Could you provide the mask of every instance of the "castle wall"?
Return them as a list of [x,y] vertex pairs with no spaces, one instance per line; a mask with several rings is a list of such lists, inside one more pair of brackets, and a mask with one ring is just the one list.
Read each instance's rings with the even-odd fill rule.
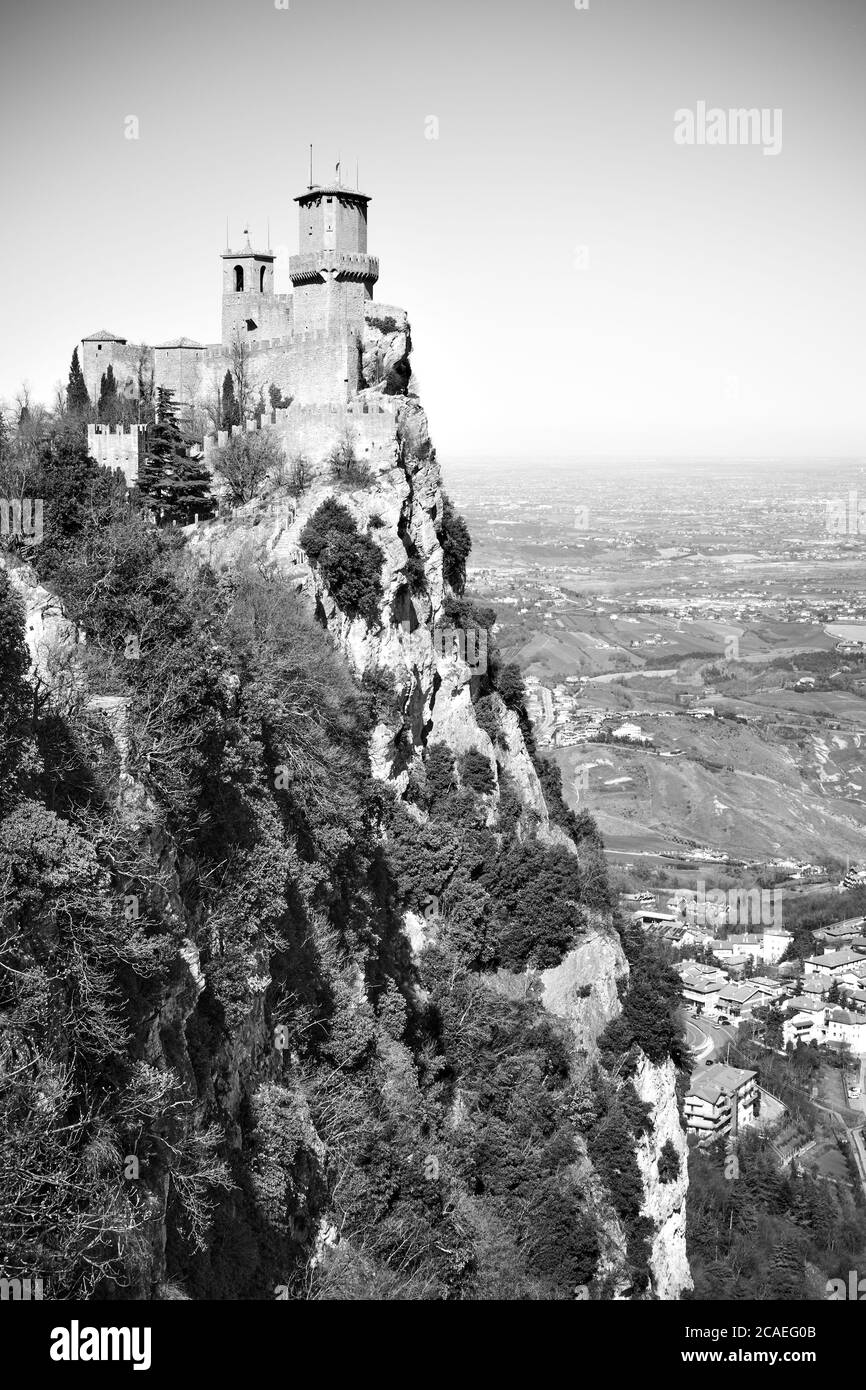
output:
[[201,396],[202,367],[205,360],[206,348],[169,347],[157,347],[153,349],[154,367],[154,387],[163,387],[173,390],[176,404],[180,407],[192,405]]
[[293,395],[300,404],[309,404],[345,401],[358,390],[360,371],[360,347],[357,335],[347,328],[341,328],[333,332],[298,334],[292,339],[289,369]]
[[122,469],[128,486],[136,486],[140,461],[143,454],[145,438],[145,425],[112,428],[99,424],[88,424],[87,429],[88,452],[97,463],[111,470]]
[[[243,340],[253,341],[283,336],[292,332],[292,296],[288,294],[277,295],[252,291],[239,292],[229,291],[223,294],[222,319],[222,344],[228,348],[237,334]],[[247,328],[247,321],[255,322],[256,328],[251,330]]]
[[328,279],[323,283],[315,282],[297,284],[294,291],[294,323],[296,332],[313,331],[325,331],[337,324],[363,326],[366,304],[370,302],[372,291],[371,286],[361,281]]
[[[393,398],[376,396],[372,398],[358,399],[339,404],[293,404],[289,408],[266,414],[258,428],[275,436],[287,459],[301,453],[314,465],[321,465],[332,447],[349,430],[357,458],[371,462],[393,458],[395,448],[398,402]],[[216,451],[226,446],[230,438],[254,431],[255,422],[249,421],[244,425],[206,437],[204,450],[205,462],[212,468]]]

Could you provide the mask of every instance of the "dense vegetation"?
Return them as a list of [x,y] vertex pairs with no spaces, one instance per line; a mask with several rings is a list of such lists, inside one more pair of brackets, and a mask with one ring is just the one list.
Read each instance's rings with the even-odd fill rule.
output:
[[350,511],[341,503],[329,497],[320,505],[309,519],[300,535],[300,544],[316,567],[336,604],[350,617],[362,616],[370,624],[378,622],[382,594],[381,571],[384,559],[381,549],[369,536],[360,533]]
[[[530,987],[514,998],[492,986],[490,969],[556,965],[609,900],[592,822],[577,823],[577,854],[545,841],[502,764],[432,744],[403,804],[370,778],[367,747],[376,712],[395,695],[372,679],[358,686],[280,576],[251,569],[219,573],[192,563],[177,532],[152,525],[121,483],[88,460],[75,418],[33,432],[26,457],[4,446],[0,468],[26,470],[27,487],[45,498],[45,540],[25,553],[87,636],[86,647],[33,696],[18,599],[0,571],[0,1084],[0,1235],[7,1274],[40,1271],[53,1295],[267,1297],[281,1284],[300,1297],[570,1298],[579,1284],[598,1294],[599,1218],[577,1173],[592,1142],[603,1191],[626,1225],[636,1289],[646,1284],[646,1231],[641,1225],[633,1150],[647,1119],[629,1086],[576,1067],[570,1031],[546,1014]],[[303,543],[343,611],[376,616],[381,553],[335,500],[310,517]],[[432,898],[439,929],[414,960],[401,926],[409,906],[429,918]],[[503,754],[502,707],[491,681],[477,695]],[[332,1226],[341,1233],[331,1257],[311,1267],[307,1257]],[[164,1267],[154,1255],[163,1218],[169,1235]]]
[[826,1296],[826,1279],[840,1277],[847,1280],[849,1269],[862,1268],[866,1247],[866,1214],[844,1184],[834,1184],[782,1168],[768,1141],[752,1131],[743,1130],[738,1145],[736,1179],[726,1176],[726,1157],[722,1147],[692,1150],[689,1161],[687,1245],[694,1281],[693,1299],[772,1300],[820,1299]]

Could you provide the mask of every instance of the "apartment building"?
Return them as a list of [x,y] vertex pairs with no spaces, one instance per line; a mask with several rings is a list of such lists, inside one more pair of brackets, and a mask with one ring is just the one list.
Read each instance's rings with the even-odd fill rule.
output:
[[685,1100],[685,1113],[687,1130],[698,1135],[702,1142],[737,1133],[742,1126],[753,1124],[755,1116],[755,1107],[759,1094],[756,1079],[756,1072],[719,1063],[694,1071]]

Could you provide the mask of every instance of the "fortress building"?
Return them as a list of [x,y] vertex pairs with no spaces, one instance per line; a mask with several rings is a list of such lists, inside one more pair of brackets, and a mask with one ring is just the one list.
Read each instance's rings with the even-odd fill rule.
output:
[[[182,410],[214,412],[226,371],[233,368],[240,348],[250,389],[250,410],[261,392],[267,405],[271,385],[296,408],[347,409],[359,394],[368,391],[384,396],[405,394],[410,382],[409,333],[405,310],[372,300],[379,271],[378,260],[367,252],[368,195],[336,183],[310,186],[295,198],[299,212],[299,251],[288,259],[293,294],[274,293],[274,252],[254,249],[247,234],[243,247],[222,252],[222,334],[220,343],[207,345],[182,337],[152,347],[102,329],[81,339],[79,358],[91,401],[98,401],[103,375],[111,364],[119,392],[134,399],[151,387],[171,387]],[[89,426],[91,454],[107,466],[123,468],[129,481],[134,481],[144,430],[139,425],[115,430],[102,425]],[[387,401],[374,406],[376,414],[388,411]],[[350,412],[369,414],[369,407]]]

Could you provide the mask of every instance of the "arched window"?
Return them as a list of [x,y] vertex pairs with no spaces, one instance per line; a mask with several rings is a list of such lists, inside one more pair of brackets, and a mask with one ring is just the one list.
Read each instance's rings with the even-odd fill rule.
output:
[[236,265],[234,269],[235,291],[243,291],[244,287],[244,273],[242,265]]
[[265,283],[265,279],[266,267],[262,265],[260,273],[260,291],[264,293]]

